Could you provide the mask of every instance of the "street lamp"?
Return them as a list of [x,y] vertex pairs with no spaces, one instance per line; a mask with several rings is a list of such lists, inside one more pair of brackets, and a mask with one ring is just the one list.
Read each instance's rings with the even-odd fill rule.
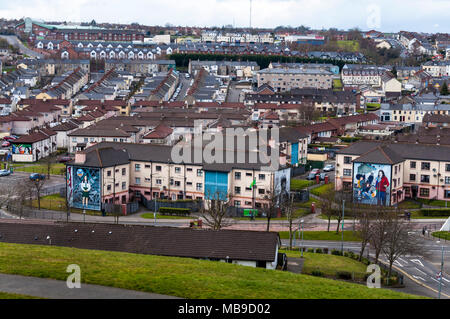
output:
[[[442,245],[441,248],[441,266],[439,282],[439,286],[438,299],[440,299],[441,295],[442,282],[443,278],[443,274],[444,256],[444,245]],[[440,244],[440,241],[437,241],[437,244]]]
[[303,258],[303,245],[304,247],[303,243],[304,245],[303,240],[303,225],[304,221],[303,218],[300,222],[301,228],[301,258]]
[[343,255],[344,245],[344,229],[345,213],[345,200],[343,200],[342,209],[342,234],[341,247],[341,251]]

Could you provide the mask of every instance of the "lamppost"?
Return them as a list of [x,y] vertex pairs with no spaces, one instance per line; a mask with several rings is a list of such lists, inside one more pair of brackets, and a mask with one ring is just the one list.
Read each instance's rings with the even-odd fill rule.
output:
[[343,255],[344,245],[344,229],[345,213],[345,200],[343,200],[342,209],[342,234],[341,247],[341,251]]
[[[443,278],[443,274],[444,256],[444,245],[442,245],[441,250],[441,266],[439,282],[439,286],[438,299],[440,299],[441,295],[442,282]],[[441,241],[437,241],[438,245],[440,242]]]
[[303,225],[304,221],[303,218],[300,222],[301,228],[301,258],[303,258],[304,243],[303,242]]

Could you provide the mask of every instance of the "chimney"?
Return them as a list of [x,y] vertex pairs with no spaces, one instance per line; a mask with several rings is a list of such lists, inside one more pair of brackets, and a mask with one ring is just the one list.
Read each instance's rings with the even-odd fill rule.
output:
[[86,153],[82,152],[77,152],[75,155],[75,163],[78,164],[84,164],[86,160]]

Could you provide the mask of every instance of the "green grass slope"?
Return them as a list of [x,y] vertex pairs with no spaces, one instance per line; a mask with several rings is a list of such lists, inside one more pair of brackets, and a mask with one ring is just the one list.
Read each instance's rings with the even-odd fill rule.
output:
[[271,299],[284,298],[327,298],[377,299],[382,298],[419,298],[415,296],[382,289],[370,289],[365,286],[286,272],[241,266],[217,262],[180,258],[78,249],[63,247],[0,243],[0,272],[5,273],[63,280],[67,279],[66,267],[70,264],[78,264],[81,268],[81,281],[87,283],[157,293],[187,298],[212,298],[216,299],[231,298],[243,299],[252,298],[267,298]]

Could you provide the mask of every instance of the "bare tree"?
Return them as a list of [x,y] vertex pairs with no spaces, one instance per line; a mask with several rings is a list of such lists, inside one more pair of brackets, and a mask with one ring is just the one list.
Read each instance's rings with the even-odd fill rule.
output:
[[49,156],[43,159],[44,165],[47,175],[47,179],[50,179],[51,174],[51,170],[53,166],[54,163],[55,165],[55,159],[51,156]]
[[388,280],[390,279],[392,271],[392,265],[398,258],[407,254],[412,254],[419,255],[424,253],[422,246],[418,241],[417,237],[410,235],[412,230],[410,223],[400,219],[394,211],[385,215],[386,223],[386,231],[382,247],[382,251],[389,263]]
[[286,200],[282,206],[286,214],[287,222],[288,220],[289,232],[289,249],[292,250],[293,230],[293,221],[295,217],[295,212],[294,201],[293,203],[294,196],[291,196],[291,198]]
[[226,218],[227,211],[231,204],[231,199],[228,197],[224,198],[219,191],[210,196],[205,197],[209,198],[205,204],[207,207],[202,207],[200,214],[204,221],[205,225],[210,227],[215,230],[219,230],[222,228],[230,226],[233,222],[233,220],[229,218]]
[[271,189],[267,191],[266,192],[264,199],[267,203],[267,205],[264,210],[266,215],[267,222],[267,226],[266,230],[270,232],[270,222],[272,218],[276,217],[277,213],[280,209],[279,198],[273,190],[272,186]]
[[40,202],[41,198],[41,193],[44,185],[46,181],[45,179],[35,179],[31,181],[31,183],[33,192],[35,192],[37,198],[38,206],[39,211],[41,208]]
[[378,207],[373,223],[370,230],[369,241],[370,244],[373,248],[375,253],[375,263],[378,263],[378,260],[383,248],[383,246],[386,240],[388,228],[389,220],[392,217],[388,216],[393,213],[385,208]]
[[337,204],[335,202],[335,198],[336,194],[334,190],[330,190],[330,191],[322,195],[321,198],[319,206],[321,209],[321,214],[322,214],[327,217],[328,222],[327,229],[328,233],[330,230],[331,220],[333,216],[336,216],[336,208]]
[[365,210],[358,210],[358,212],[354,211],[355,216],[357,213],[358,217],[358,223],[356,227],[356,229],[358,236],[361,240],[361,247],[359,259],[361,261],[364,252],[367,245],[370,241],[371,237],[371,227],[373,218],[372,216],[373,212]]

